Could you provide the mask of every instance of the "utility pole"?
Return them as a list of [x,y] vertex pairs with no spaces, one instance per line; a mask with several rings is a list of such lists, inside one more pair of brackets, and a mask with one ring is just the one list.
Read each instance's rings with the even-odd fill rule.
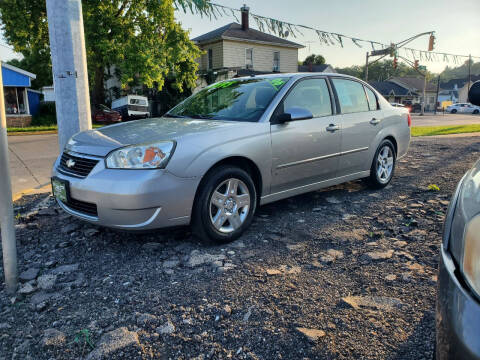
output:
[[468,78],[467,95],[467,102],[468,100],[468,94],[471,84],[471,63],[472,61],[471,54],[469,55],[468,66]]
[[427,80],[426,73],[425,71],[424,78],[423,95],[423,99],[421,109],[421,115],[424,115],[425,108],[426,96],[426,90]]
[[368,73],[369,57],[369,52],[366,53],[366,58],[365,75],[365,82],[368,82]]
[[440,82],[440,75],[438,75],[437,80],[437,86],[436,97],[434,109],[434,113],[436,116],[437,111],[437,107],[439,94]]
[[53,75],[58,131],[59,148],[61,152],[71,136],[80,131],[91,129],[91,117],[89,91],[83,21],[81,0],[46,0]]
[[0,221],[3,257],[3,265],[6,289],[9,294],[15,294],[17,286],[17,254],[15,232],[13,212],[12,194],[9,165],[8,152],[8,146],[6,120],[4,98],[2,73],[0,60],[0,169],[2,169],[0,173]]

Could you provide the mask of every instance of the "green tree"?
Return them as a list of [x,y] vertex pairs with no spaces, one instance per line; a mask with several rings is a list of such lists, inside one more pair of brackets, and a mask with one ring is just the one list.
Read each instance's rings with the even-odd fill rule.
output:
[[[384,81],[391,77],[395,77],[416,76],[420,77],[422,76],[419,72],[409,65],[399,61],[396,69],[394,69],[393,64],[393,60],[382,60],[369,65],[368,70],[368,81]],[[354,65],[346,68],[336,68],[337,72],[350,75],[364,79],[365,75],[365,66]],[[432,79],[436,76],[427,70],[427,81]]]
[[322,55],[318,55],[312,54],[308,56],[307,56],[303,62],[303,65],[320,65],[325,64],[325,59]]
[[[468,58],[464,63],[459,66],[455,67],[451,67],[447,66],[440,74],[442,81],[448,81],[454,79],[463,79],[467,78],[468,74]],[[474,62],[472,59],[471,68],[471,75],[480,75],[480,62]]]
[[[174,18],[174,0],[108,0],[104,1],[92,0],[82,0],[90,88],[91,87],[93,103],[103,103],[105,96],[104,84],[108,68],[115,67],[119,75],[123,87],[141,83],[149,87],[162,88],[166,77],[172,75],[175,79],[174,87],[180,92],[195,85],[197,64],[194,60],[201,55],[201,51],[189,39],[189,35]],[[45,0],[2,0],[0,4],[0,20],[6,41],[24,56],[26,63],[37,65],[28,69],[36,72],[42,66],[46,69],[51,68],[47,18]],[[191,6],[192,10],[202,11],[205,1],[195,0],[175,0],[181,6]],[[38,86],[46,85],[39,82]]]

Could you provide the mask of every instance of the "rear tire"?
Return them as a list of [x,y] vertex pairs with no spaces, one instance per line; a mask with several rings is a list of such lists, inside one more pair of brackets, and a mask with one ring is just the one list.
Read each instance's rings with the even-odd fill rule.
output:
[[457,110],[456,109],[452,109],[451,112],[451,114],[453,114],[457,113]]
[[211,240],[217,243],[228,243],[238,238],[251,224],[257,204],[257,195],[254,183],[250,175],[245,171],[237,167],[227,165],[216,168],[208,174],[198,190],[193,209],[192,218],[192,227],[193,233],[201,239],[207,241]]
[[386,187],[390,182],[393,177],[395,169],[396,161],[396,157],[395,148],[393,144],[389,139],[384,139],[380,144],[375,153],[372,163],[370,171],[370,175],[367,181],[370,187],[376,189],[380,189]]

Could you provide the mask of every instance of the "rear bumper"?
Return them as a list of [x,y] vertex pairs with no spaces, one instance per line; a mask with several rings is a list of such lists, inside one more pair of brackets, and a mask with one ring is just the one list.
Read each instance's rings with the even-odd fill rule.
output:
[[83,220],[103,226],[114,228],[130,230],[147,230],[175,226],[189,225],[195,193],[201,178],[181,178],[174,175],[165,170],[128,170],[106,169],[102,160],[97,164],[86,178],[79,178],[63,174],[57,171],[58,158],[51,175],[69,182],[70,198],[80,201],[97,205],[97,216],[73,209],[66,204],[58,201],[59,205],[68,213]]
[[480,360],[480,302],[476,300],[458,277],[455,265],[450,255],[442,246],[440,260],[439,269],[437,303],[436,313],[437,333],[437,359],[462,359],[469,360],[471,359]]

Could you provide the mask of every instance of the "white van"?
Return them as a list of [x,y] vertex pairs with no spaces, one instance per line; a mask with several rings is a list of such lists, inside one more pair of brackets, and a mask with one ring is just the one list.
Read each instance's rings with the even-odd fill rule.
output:
[[133,119],[146,118],[150,116],[147,97],[138,95],[129,95],[116,99],[112,101],[112,109],[118,112],[122,115],[122,119]]

